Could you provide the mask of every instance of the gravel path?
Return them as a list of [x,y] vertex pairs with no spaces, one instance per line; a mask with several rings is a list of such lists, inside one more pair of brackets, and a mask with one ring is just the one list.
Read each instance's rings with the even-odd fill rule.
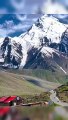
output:
[[68,107],[68,103],[60,101],[58,97],[56,96],[56,92],[52,90],[49,92],[51,93],[50,98],[53,102],[59,105],[64,107]]

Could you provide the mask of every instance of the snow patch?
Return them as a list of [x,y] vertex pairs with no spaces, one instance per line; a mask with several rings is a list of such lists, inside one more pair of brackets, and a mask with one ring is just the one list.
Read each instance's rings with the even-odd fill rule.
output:
[[52,57],[53,54],[51,53],[55,52],[54,49],[47,47],[43,47],[41,50],[41,52],[45,54],[46,56],[51,57]]

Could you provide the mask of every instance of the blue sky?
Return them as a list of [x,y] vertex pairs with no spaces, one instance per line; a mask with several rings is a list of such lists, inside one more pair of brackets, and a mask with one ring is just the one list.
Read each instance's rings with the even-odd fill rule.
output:
[[[11,36],[11,37],[18,36],[22,33],[28,30],[32,25],[32,24],[36,22],[39,17],[41,17],[41,15],[45,13],[46,14],[52,14],[52,11],[54,15],[55,14],[54,16],[58,18],[58,20],[59,18],[61,22],[68,23],[68,14],[67,16],[68,10],[68,0],[0,0],[0,37]],[[57,9],[57,4],[56,5],[55,9],[54,7],[55,6],[54,2],[55,3],[59,3],[58,6],[58,8]],[[58,9],[59,11],[57,12],[60,14],[56,14],[56,10]],[[49,2],[52,1],[52,4]],[[43,5],[46,4],[46,7]],[[53,8],[54,8],[53,10],[52,8]],[[64,15],[61,15],[62,14]]]

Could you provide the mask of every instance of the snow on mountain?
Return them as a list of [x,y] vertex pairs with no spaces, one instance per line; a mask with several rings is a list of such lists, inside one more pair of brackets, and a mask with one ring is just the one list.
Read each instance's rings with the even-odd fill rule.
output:
[[3,39],[5,38],[0,38],[0,45],[3,43]]
[[[0,63],[4,62],[4,59],[2,57],[2,52],[0,48],[0,51]],[[3,42],[3,38],[0,38],[0,46],[1,48],[1,46]]]
[[[22,40],[22,45],[24,49],[23,50],[27,52],[25,53],[24,51],[24,55],[27,61],[27,55],[28,57],[27,53],[30,48],[31,50],[31,47],[34,47],[39,48],[41,45],[41,41],[44,37],[48,37],[46,38],[48,39],[50,43],[60,43],[62,34],[66,29],[66,26],[58,21],[59,20],[51,16],[50,17],[45,15],[43,16],[34,24],[33,25],[31,29],[24,35],[24,37],[21,36],[20,39],[20,43]],[[22,65],[23,62],[21,64],[23,67],[24,65],[23,63]],[[24,48],[24,44],[25,42],[25,46]],[[23,59],[21,60],[23,61]],[[44,40],[43,41],[44,43]]]
[[[61,38],[62,34],[66,31],[67,27],[67,26],[59,22],[59,20],[52,16],[45,15],[43,16],[34,24],[33,25],[26,33],[22,34],[18,37],[10,38],[11,40],[11,42],[10,41],[8,45],[7,43],[8,47],[11,43],[11,49],[10,55],[13,60],[13,61],[17,61],[16,65],[17,64],[19,63],[20,66],[18,67],[22,68],[26,66],[26,64],[31,63],[30,60],[33,61],[34,61],[35,57],[37,60],[37,54],[38,56],[41,52],[42,57],[41,60],[44,57],[45,60],[44,53],[48,58],[52,57],[51,58],[53,57],[53,53],[55,53],[59,56],[58,52],[56,52],[56,50],[50,46],[53,43],[57,44],[56,45],[61,43]],[[1,42],[0,43],[3,42],[1,38]],[[6,51],[7,53],[7,48]]]
[[23,38],[23,40],[29,41],[30,43],[36,47],[40,45],[40,39],[44,37],[47,37],[50,41],[51,39],[52,44],[53,42],[58,43],[61,41],[61,37],[62,33],[66,30],[66,26],[58,21],[59,20],[55,18],[51,16],[51,17],[45,15],[39,19],[36,23],[37,24],[33,24],[32,28]]
[[26,63],[24,67],[26,69],[46,69],[50,70],[54,72],[55,71],[64,72],[62,73],[67,74],[68,69],[67,65],[68,67],[68,58],[64,56],[64,54],[59,52],[58,50],[45,46],[39,48],[38,49],[36,48],[32,48],[28,53],[28,55]]
[[54,51],[55,53],[55,50],[49,47],[44,47],[41,49],[41,53],[46,55],[48,57],[52,57],[53,53]]
[[22,57],[20,67],[21,69],[21,65],[23,67],[26,63],[27,57],[27,53],[30,48],[31,45],[30,42],[26,41],[28,40],[24,41],[26,40],[22,40],[22,36],[20,36],[18,37],[12,38],[12,44],[14,44],[14,41],[19,44],[19,42],[22,46],[23,59]]

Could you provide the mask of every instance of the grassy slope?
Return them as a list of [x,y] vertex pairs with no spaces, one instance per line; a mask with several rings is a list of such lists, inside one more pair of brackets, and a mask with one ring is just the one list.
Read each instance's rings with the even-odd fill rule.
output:
[[59,83],[63,84],[67,82],[68,82],[68,75],[65,75],[61,73],[48,71],[49,70],[45,70],[39,69],[40,70],[35,69],[37,70],[33,70],[29,69],[31,70],[28,69],[26,70],[10,70],[10,72],[22,74],[36,77],[47,80],[47,81]]
[[[20,96],[24,95],[39,94],[37,93],[45,92],[45,90],[50,88],[51,87],[53,89],[57,87],[57,84],[56,83],[62,83],[62,84],[68,81],[68,76],[66,76],[56,73],[58,74],[54,73],[50,72],[52,71],[40,70],[21,70],[23,71],[19,70],[9,70],[9,72],[5,72],[1,70],[0,71],[0,96],[7,95],[22,95]],[[33,77],[35,77],[44,79],[45,83],[45,85],[44,83],[45,88],[42,88],[29,81],[29,79],[27,82],[26,77],[24,80],[23,75],[35,76]],[[50,83],[45,82],[47,81],[50,81]],[[52,83],[53,81],[54,83]]]
[[57,88],[60,84],[55,83],[46,81],[44,78],[44,80],[40,79],[36,80],[36,78],[34,77],[29,76],[29,79],[26,75],[25,77],[21,74],[23,73],[20,74],[21,71],[13,71],[9,72],[7,71],[5,72],[4,70],[0,70],[0,96],[7,95],[22,95],[20,96],[27,95],[32,95],[41,93],[47,91]]
[[28,94],[36,94],[40,93],[44,91],[44,89],[35,85],[30,83],[22,78],[24,77],[17,74],[9,73],[3,72],[5,71],[0,71],[0,96],[7,95],[21,95],[25,94],[23,95]]

